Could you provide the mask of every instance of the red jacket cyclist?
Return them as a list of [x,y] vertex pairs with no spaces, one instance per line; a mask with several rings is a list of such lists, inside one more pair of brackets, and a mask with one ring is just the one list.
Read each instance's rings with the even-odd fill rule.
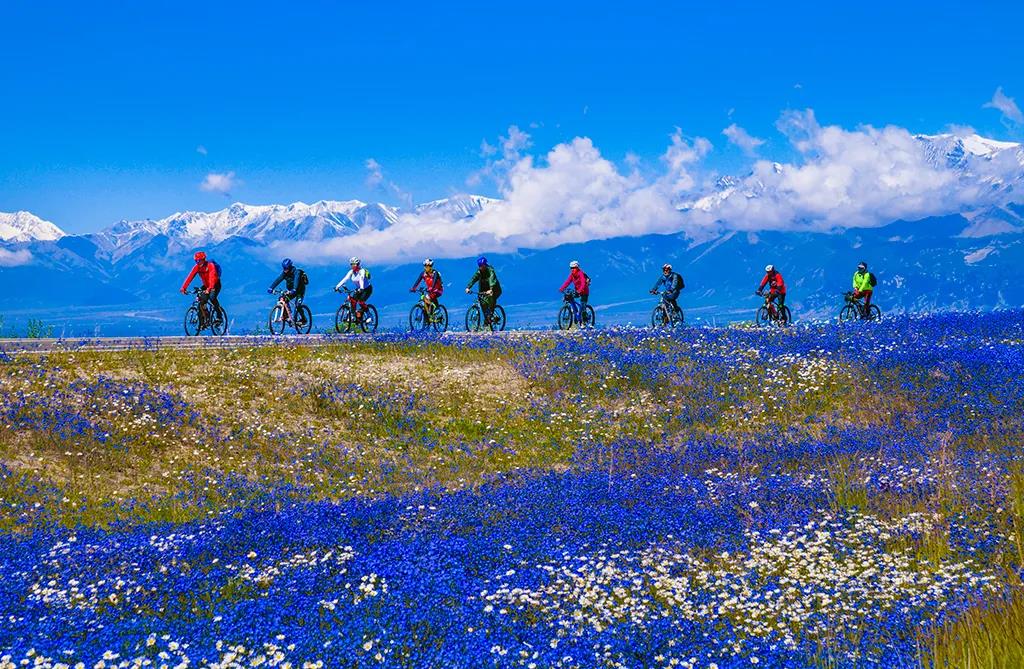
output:
[[786,297],[786,286],[782,276],[773,265],[770,264],[765,267],[765,275],[760,284],[756,294],[762,296],[766,286],[769,286],[768,301],[771,302],[777,301],[779,307],[784,306]]
[[424,297],[424,305],[427,309],[429,314],[437,303],[444,290],[443,281],[439,271],[435,270],[433,266],[433,260],[427,257],[423,262],[423,270],[410,289],[410,292],[416,292],[421,282],[424,283],[426,290]]
[[585,319],[587,314],[586,307],[589,301],[590,283],[589,278],[581,268],[578,261],[574,260],[569,263],[570,271],[568,277],[558,290],[563,293],[570,284],[571,284],[581,303],[580,312],[580,317]]
[[190,283],[198,275],[201,279],[203,290],[199,295],[200,304],[204,305],[209,301],[215,310],[220,311],[221,307],[218,300],[218,296],[222,289],[220,266],[214,261],[208,260],[204,251],[197,251],[194,255],[195,265],[180,289],[181,294],[186,294]]

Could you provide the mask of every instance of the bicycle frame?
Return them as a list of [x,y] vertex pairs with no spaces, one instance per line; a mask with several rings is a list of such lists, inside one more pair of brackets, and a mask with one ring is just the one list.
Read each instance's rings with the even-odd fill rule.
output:
[[203,293],[204,289],[200,287],[196,287],[191,290],[194,296],[193,305],[196,308],[200,316],[200,330],[204,329],[209,326],[212,320],[212,314],[209,305],[209,300],[204,301],[200,299],[201,294]]
[[577,299],[579,295],[573,291],[564,293],[563,301],[571,306],[573,316],[576,321],[582,320],[582,309]]
[[278,300],[277,304],[282,308],[282,319],[284,323],[291,323],[293,319],[290,300],[286,293],[282,291],[278,291]]

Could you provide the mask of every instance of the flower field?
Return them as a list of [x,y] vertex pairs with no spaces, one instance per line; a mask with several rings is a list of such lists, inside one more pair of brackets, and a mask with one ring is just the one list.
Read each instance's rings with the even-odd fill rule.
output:
[[670,334],[628,329],[563,336],[342,338],[307,346],[287,337],[210,350],[67,351],[0,357],[0,668],[27,667],[959,667],[1024,667],[1024,314],[1004,313],[953,314],[773,330],[695,328]]

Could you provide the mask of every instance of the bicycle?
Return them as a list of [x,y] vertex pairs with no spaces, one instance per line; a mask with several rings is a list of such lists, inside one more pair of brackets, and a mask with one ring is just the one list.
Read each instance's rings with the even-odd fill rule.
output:
[[882,315],[880,309],[875,305],[865,306],[864,301],[860,298],[854,297],[853,291],[848,291],[844,293],[844,299],[846,303],[841,309],[839,315],[840,322],[856,320],[861,320],[876,321],[881,319]]
[[412,307],[409,314],[409,323],[411,331],[425,330],[432,327],[436,332],[445,332],[449,324],[449,318],[447,308],[438,302],[434,302],[428,305],[426,301],[426,289],[419,288],[420,298],[419,302]]
[[558,326],[560,330],[570,330],[575,323],[581,327],[595,326],[596,322],[596,316],[593,307],[588,304],[584,307],[579,304],[576,300],[578,294],[573,290],[566,290],[563,295],[564,304],[560,307],[557,318]]
[[376,331],[378,323],[378,314],[376,308],[364,301],[356,300],[353,296],[353,290],[343,286],[341,290],[346,293],[345,299],[336,312],[335,323],[335,329],[337,333],[354,332],[357,328],[366,333],[372,333]]
[[[769,295],[764,295],[764,304],[757,310],[755,321],[755,325],[767,325],[779,327],[784,327],[788,325],[792,322],[792,317],[791,312],[788,306],[782,305],[777,308],[774,302]],[[755,293],[756,295],[761,296],[761,293]]]
[[214,336],[223,336],[227,331],[227,315],[222,306],[211,312],[208,300],[204,301],[199,298],[205,289],[198,287],[194,287],[190,290],[194,296],[193,302],[186,313],[184,321],[184,328],[187,336],[198,336],[202,331],[209,329]]
[[489,327],[491,331],[504,331],[506,324],[506,313],[501,305],[495,305],[489,322],[483,317],[484,309],[480,297],[490,294],[490,291],[476,292],[477,300],[467,311],[465,322],[467,332],[477,332],[483,330],[484,327]]
[[283,290],[273,291],[278,297],[278,301],[270,312],[268,323],[271,334],[283,334],[288,325],[293,326],[297,334],[308,334],[312,326],[312,315],[310,309],[305,304],[301,304],[293,311],[291,305],[289,291]]
[[[651,320],[651,324],[653,328],[675,328],[683,325],[685,321],[684,314],[682,310],[677,304],[673,304],[666,298],[667,292],[660,293],[661,299],[652,311]],[[651,294],[658,294],[655,290]]]

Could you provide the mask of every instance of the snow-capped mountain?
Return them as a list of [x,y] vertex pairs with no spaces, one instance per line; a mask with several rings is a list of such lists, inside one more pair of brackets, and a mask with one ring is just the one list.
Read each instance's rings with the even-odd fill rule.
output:
[[415,207],[415,213],[420,214],[432,213],[436,212],[451,218],[470,218],[476,215],[488,207],[500,202],[502,200],[476,195],[457,195],[447,198],[439,199],[421,204]]
[[978,161],[990,161],[1009,156],[1017,160],[1019,165],[1024,166],[1024,144],[994,140],[982,137],[976,134],[960,135],[947,133],[934,135],[917,135],[916,139],[922,143],[929,162],[938,167],[946,167],[968,172]]
[[158,237],[166,237],[175,247],[191,247],[218,243],[235,236],[264,244],[285,241],[320,241],[353,233],[364,227],[379,228],[392,224],[398,219],[398,209],[378,203],[370,204],[358,200],[338,201],[321,200],[312,204],[298,202],[287,205],[251,205],[236,203],[225,209],[213,212],[180,212],[159,220],[122,221],[92,236],[94,243],[116,260],[133,252]]
[[10,213],[0,213],[0,241],[9,242],[52,241],[62,238],[66,233],[54,224],[25,211]]

